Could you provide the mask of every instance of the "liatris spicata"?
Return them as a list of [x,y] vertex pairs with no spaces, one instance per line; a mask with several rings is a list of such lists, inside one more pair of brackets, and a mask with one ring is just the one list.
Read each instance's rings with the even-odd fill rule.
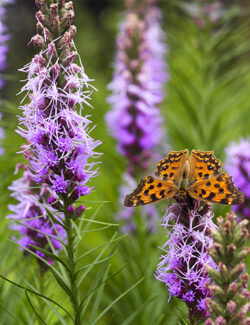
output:
[[225,10],[221,1],[213,0],[195,0],[190,3],[187,4],[186,8],[193,20],[197,26],[198,27],[202,29],[207,28],[215,30],[217,26],[225,12]]
[[34,179],[38,183],[45,183],[62,199],[67,202],[67,207],[81,196],[89,194],[92,189],[87,184],[92,177],[96,175],[96,170],[92,170],[96,164],[88,160],[98,156],[93,150],[101,143],[92,139],[89,134],[91,122],[88,118],[80,115],[83,109],[83,105],[89,105],[88,101],[93,89],[89,83],[91,81],[84,72],[83,66],[76,63],[79,58],[73,42],[73,38],[76,32],[76,27],[71,23],[74,15],[72,2],[36,0],[37,5],[40,9],[36,15],[38,22],[37,26],[43,36],[37,34],[32,38],[31,43],[44,49],[32,59],[31,63],[27,64],[21,71],[27,72],[27,81],[21,90],[29,95],[30,102],[20,107],[24,115],[18,119],[20,123],[17,132],[28,141],[22,148],[25,158],[29,160]]
[[[161,27],[161,13],[159,8],[155,4],[156,0],[144,0],[139,2],[135,0],[130,0],[126,2],[127,4],[127,10],[123,22],[121,23],[116,45],[116,57],[114,67],[115,69],[113,79],[109,86],[112,93],[108,98],[108,102],[111,104],[112,108],[106,115],[107,124],[111,133],[117,141],[118,149],[126,159],[127,163],[127,170],[124,174],[123,181],[125,185],[120,188],[120,200],[123,205],[124,197],[124,187],[131,191],[131,187],[126,185],[129,183],[135,183],[135,178],[140,177],[140,173],[146,170],[156,154],[155,149],[163,139],[164,132],[162,126],[163,120],[159,108],[159,104],[164,100],[164,92],[163,87],[167,77],[165,58],[166,52],[165,35]],[[117,215],[117,219],[123,223],[123,231],[130,232],[137,229],[133,221],[134,209],[122,208]],[[155,207],[143,207],[145,213],[148,230],[152,231],[155,227],[153,220],[157,215]]]
[[12,0],[0,0],[0,90],[1,90],[4,84],[4,81],[2,76],[1,73],[6,67],[7,63],[6,62],[6,57],[8,49],[6,42],[9,38],[9,36],[6,32],[8,31],[4,22],[5,20],[6,10],[4,7],[4,6],[13,2]]
[[232,176],[235,184],[240,190],[244,192],[245,196],[244,203],[233,207],[233,209],[236,213],[241,219],[250,219],[250,139],[244,139],[243,137],[239,143],[234,142],[230,144],[226,149],[226,156],[227,154],[225,168]]
[[[46,187],[50,195],[46,201],[50,206],[49,211],[53,217],[53,224],[63,224],[66,234],[64,245],[64,261],[57,256],[56,260],[65,271],[61,274],[51,266],[52,273],[61,287],[70,298],[74,314],[72,318],[75,324],[82,325],[82,314],[80,309],[79,276],[80,271],[77,264],[76,251],[79,238],[76,234],[77,229],[77,219],[85,209],[84,205],[77,206],[73,205],[79,197],[88,195],[93,187],[88,184],[91,178],[97,174],[93,160],[99,156],[94,150],[101,143],[90,136],[91,122],[87,116],[82,116],[84,106],[91,106],[88,102],[91,98],[93,88],[90,84],[91,80],[86,75],[73,41],[77,28],[72,24],[74,13],[72,1],[58,0],[35,0],[38,10],[36,14],[38,33],[31,39],[31,43],[41,49],[40,53],[35,56],[21,71],[27,73],[26,83],[22,88],[29,100],[27,104],[21,106],[22,115],[19,119],[19,126],[17,131],[27,142],[21,147],[25,157],[29,162],[29,170],[32,180],[37,187]],[[19,197],[18,191],[22,191],[21,187],[15,189],[15,196]],[[52,255],[47,249],[47,256]],[[54,259],[57,254],[53,253]],[[60,217],[59,221],[55,216]]]
[[218,229],[212,229],[212,236],[214,241],[213,245],[209,249],[209,253],[218,267],[206,266],[206,270],[212,280],[206,286],[210,290],[212,297],[207,298],[206,302],[210,312],[210,316],[206,321],[206,325],[214,325],[218,324],[225,325],[246,325],[250,323],[250,318],[246,318],[246,314],[250,309],[250,295],[247,289],[248,280],[249,276],[245,271],[244,259],[250,251],[249,247],[244,247],[249,234],[246,226],[248,221],[244,220],[239,223],[237,221],[237,217],[232,211],[227,214],[225,219],[221,217],[218,218]]
[[[7,29],[4,23],[5,19],[6,10],[4,6],[10,3],[12,3],[12,0],[0,0],[0,90],[2,89],[4,85],[4,81],[3,77],[1,73],[6,67],[7,65],[6,61],[6,57],[8,49],[6,42],[9,38],[9,35],[6,33]],[[0,125],[0,155],[3,155],[4,151],[1,145],[1,141],[4,137],[4,132],[2,127]],[[0,123],[2,118],[2,114],[0,112]],[[0,104],[1,106],[1,101]]]
[[216,228],[212,220],[213,213],[211,204],[206,204],[202,206],[201,202],[187,197],[187,199],[178,201],[178,203],[172,204],[168,209],[162,221],[162,225],[165,229],[169,238],[163,247],[164,253],[161,257],[162,261],[160,262],[156,271],[156,278],[160,281],[164,282],[168,289],[170,294],[184,301],[189,309],[189,317],[191,325],[208,317],[209,313],[205,303],[206,298],[210,296],[210,292],[204,285],[210,280],[205,270],[205,264],[214,266],[214,262],[208,253],[208,249],[212,244],[212,240],[209,234],[209,229]]
[[109,88],[112,92],[108,99],[112,107],[111,111],[107,113],[106,117],[108,126],[111,133],[117,141],[119,150],[127,159],[127,171],[132,175],[137,175],[139,171],[147,169],[152,154],[157,145],[162,141],[164,133],[162,127],[163,120],[159,108],[159,104],[163,101],[164,95],[163,87],[167,77],[165,58],[166,51],[165,36],[160,24],[161,18],[161,14],[160,9],[156,7],[154,0],[147,0],[141,1],[131,0],[127,2],[127,11],[124,19],[120,26],[120,31],[117,39],[113,81],[110,83]]
[[[61,241],[64,241],[66,234],[65,230],[59,224],[60,217],[57,215],[58,222],[53,224],[47,212],[49,208],[51,214],[56,210],[52,209],[48,201],[53,193],[46,186],[37,187],[37,183],[33,181],[33,176],[26,165],[21,165],[17,165],[16,172],[20,169],[24,169],[22,177],[14,181],[13,182],[9,189],[13,192],[11,196],[15,198],[19,203],[14,205],[9,205],[9,209],[13,212],[7,217],[15,222],[11,228],[19,232],[20,236],[17,240],[14,236],[14,240],[19,244],[21,250],[23,250],[25,255],[27,255],[28,251],[33,251],[38,256],[37,260],[44,271],[49,268],[44,262],[44,260],[53,265],[53,259],[35,248],[34,246],[53,252],[50,246],[51,245],[57,254],[62,248]],[[40,256],[43,260],[39,259]]]

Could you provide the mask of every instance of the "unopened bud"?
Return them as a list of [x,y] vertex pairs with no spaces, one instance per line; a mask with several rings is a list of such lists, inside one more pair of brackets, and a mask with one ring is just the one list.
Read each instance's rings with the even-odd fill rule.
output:
[[28,44],[28,45],[33,44],[34,46],[41,47],[45,47],[45,43],[44,39],[41,35],[37,34],[33,36]]
[[245,321],[244,320],[242,324],[245,325],[250,325],[250,317],[247,317]]
[[206,320],[205,325],[214,325],[214,321],[213,323],[212,318],[211,320],[210,318]]
[[81,217],[82,213],[86,210],[86,207],[83,205],[81,205],[75,209],[74,214],[74,219],[77,219],[80,215]]
[[236,250],[236,246],[233,244],[229,244],[227,247],[227,252],[230,254],[234,254],[235,250]]
[[242,263],[238,265],[233,268],[229,275],[231,282],[235,281],[244,270],[245,269],[245,265],[246,264]]
[[50,5],[51,13],[53,17],[58,16],[58,4],[55,3]]
[[72,1],[70,1],[64,4],[64,8],[68,10],[73,10],[73,5]]
[[217,317],[215,321],[215,325],[226,325],[227,323],[225,319],[221,316]]
[[227,304],[226,307],[227,311],[231,314],[235,311],[236,307],[236,303],[234,301],[230,300]]
[[249,291],[245,288],[243,289],[242,289],[241,293],[246,299],[250,300],[250,295]]

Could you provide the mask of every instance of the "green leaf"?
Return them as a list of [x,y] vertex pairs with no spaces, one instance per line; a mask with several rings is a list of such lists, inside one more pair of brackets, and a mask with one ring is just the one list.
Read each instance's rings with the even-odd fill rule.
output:
[[143,278],[138,281],[132,286],[124,292],[111,303],[110,304],[110,305],[103,310],[95,320],[92,324],[93,325],[95,325],[105,314],[109,309],[111,309],[114,304],[115,304],[121,299],[128,293],[141,283],[144,279],[145,278]]
[[159,294],[155,294],[155,295],[147,299],[147,301],[141,305],[136,309],[134,311],[121,325],[126,325],[133,324],[131,323],[140,312],[145,309],[145,307],[153,301],[158,295]]
[[48,324],[45,322],[37,311],[36,308],[35,309],[32,303],[28,294],[27,290],[25,290],[25,293],[29,303],[33,311],[40,321],[41,322],[46,325]]
[[[99,287],[95,298],[94,301],[90,315],[88,322],[89,325],[92,325],[92,323],[96,317],[99,307],[103,294],[104,287],[106,283],[109,271],[110,271],[110,265],[109,265],[106,270],[103,277],[103,281]],[[101,273],[102,275],[102,272],[98,272]],[[105,266],[106,268],[106,265]]]
[[57,261],[63,265],[68,272],[69,272],[69,269],[66,263],[57,255],[48,251],[48,250],[42,248],[32,244],[29,244],[29,246],[41,252],[47,256],[51,257],[52,259]]
[[38,296],[43,298],[56,305],[61,309],[73,320],[73,318],[69,312],[63,307],[55,301],[50,298],[47,297],[40,293],[25,287],[13,281],[12,281],[0,274],[0,277],[6,281],[14,285],[15,286],[27,291],[28,292],[32,293]]

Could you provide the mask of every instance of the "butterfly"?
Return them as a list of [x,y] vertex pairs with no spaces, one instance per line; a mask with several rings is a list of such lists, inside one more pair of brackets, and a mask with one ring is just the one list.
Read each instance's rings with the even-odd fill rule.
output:
[[187,195],[195,199],[207,202],[226,204],[239,204],[244,202],[244,193],[239,190],[235,187],[231,177],[225,172],[221,171],[222,165],[221,161],[215,157],[213,151],[202,151],[193,149],[189,158],[189,151],[187,149],[180,151],[170,151],[166,157],[157,164],[154,172],[157,179],[151,176],[147,176],[143,178],[137,188],[130,194],[126,196],[124,205],[130,207],[149,204],[176,197],[176,195],[182,196]]

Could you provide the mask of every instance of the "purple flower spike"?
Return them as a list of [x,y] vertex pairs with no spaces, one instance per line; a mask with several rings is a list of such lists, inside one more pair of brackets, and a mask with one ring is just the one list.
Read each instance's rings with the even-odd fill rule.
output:
[[239,143],[234,142],[229,145],[226,150],[226,156],[227,154],[226,160],[225,169],[232,175],[234,183],[239,189],[245,193],[245,199],[243,204],[231,207],[233,210],[237,212],[237,216],[243,219],[245,218],[250,220],[250,139],[244,139],[242,138]]
[[[62,249],[62,245],[59,240],[64,241],[66,236],[65,230],[57,223],[52,224],[48,216],[46,209],[49,209],[51,213],[57,211],[47,203],[49,196],[56,194],[52,191],[45,187],[45,184],[41,184],[41,188],[38,188],[33,176],[26,166],[17,165],[17,170],[20,168],[24,169],[23,176],[17,180],[13,182],[9,188],[12,192],[12,196],[19,202],[17,204],[8,206],[12,213],[7,217],[16,223],[11,226],[11,228],[19,232],[20,236],[18,239],[16,237],[12,238],[20,245],[20,249],[24,251],[24,255],[28,253],[27,249],[31,250],[51,264],[54,264],[52,259],[30,245],[33,245],[51,252],[50,242],[57,254]],[[46,265],[41,259],[37,258],[37,260],[44,269],[48,269]],[[59,218],[58,214],[53,216],[57,218],[59,223]]]
[[[53,235],[51,242],[56,252],[62,248],[57,235],[61,234],[60,238],[68,242],[68,255],[70,259],[74,259],[74,246],[72,242],[74,238],[71,220],[75,220],[86,210],[83,205],[75,207],[74,202],[82,196],[88,195],[93,188],[89,183],[93,177],[97,175],[95,159],[101,155],[94,151],[100,143],[89,136],[92,128],[89,117],[83,114],[85,107],[92,107],[89,103],[94,88],[91,84],[92,80],[86,75],[73,41],[77,29],[72,23],[74,16],[73,3],[59,0],[51,1],[35,0],[38,10],[36,14],[37,22],[37,34],[29,41],[41,50],[21,71],[27,73],[26,81],[21,91],[25,93],[25,104],[20,106],[19,126],[17,132],[26,140],[21,149],[29,163],[20,179],[14,182],[10,189],[14,191],[13,195],[19,203],[10,207],[13,219],[23,220],[22,225],[18,224],[15,228],[21,233],[21,238],[17,241],[23,246],[31,249],[30,244],[41,247],[50,252],[46,234]],[[47,206],[52,212],[54,227],[48,218],[46,211]],[[34,249],[35,253],[52,263],[51,259]],[[75,285],[76,277],[71,274],[72,289]],[[66,240],[63,228],[67,234]]]
[[198,320],[205,320],[209,315],[205,300],[211,295],[205,284],[210,281],[205,269],[205,265],[215,266],[214,262],[208,253],[208,248],[212,246],[213,241],[210,237],[210,229],[214,229],[215,226],[212,220],[213,214],[212,207],[209,203],[201,208],[200,201],[191,199],[192,206],[188,203],[184,202],[173,204],[168,209],[162,221],[162,225],[166,230],[168,239],[163,247],[164,253],[161,257],[161,260],[156,271],[156,278],[160,281],[164,282],[168,289],[170,294],[184,301],[189,309],[189,313],[191,321]]
[[[43,48],[21,71],[27,74],[26,82],[21,91],[29,97],[29,103],[20,106],[23,115],[19,117],[19,124],[17,132],[28,142],[21,147],[25,157],[29,161],[34,179],[38,184],[45,183],[61,198],[67,198],[67,204],[71,204],[81,196],[88,195],[93,187],[87,185],[91,178],[97,174],[96,163],[92,161],[100,155],[94,149],[101,143],[90,136],[91,122],[88,117],[80,115],[86,106],[91,106],[89,102],[94,88],[91,84],[91,79],[86,75],[73,42],[73,38],[76,32],[76,27],[71,23],[74,16],[73,6],[71,2],[59,4],[60,3],[49,4],[43,1],[36,1],[40,10],[37,12],[38,26],[42,36],[38,34],[32,38],[31,43]],[[45,24],[44,16],[48,17]]]
[[2,77],[1,72],[5,69],[7,65],[6,61],[6,57],[8,49],[6,42],[9,38],[9,35],[5,32],[7,32],[7,29],[4,23],[5,20],[6,10],[4,7],[4,6],[13,2],[12,0],[0,0],[0,90],[1,90],[4,84],[4,81]]
[[111,133],[117,141],[119,150],[128,160],[128,172],[134,176],[138,170],[146,169],[153,150],[159,144],[163,138],[164,132],[162,128],[163,120],[159,108],[159,104],[163,101],[164,95],[163,86],[168,77],[166,69],[165,57],[166,53],[165,35],[161,27],[161,14],[160,9],[155,6],[153,1],[146,0],[141,5],[133,3],[135,1],[128,1],[126,16],[124,20],[121,24],[116,46],[116,55],[114,67],[115,68],[113,80],[108,87],[113,93],[107,98],[112,107],[111,111],[107,113],[106,120]]
[[[1,73],[3,72],[7,65],[6,59],[8,48],[5,42],[9,39],[9,35],[5,32],[7,32],[7,29],[4,23],[5,20],[6,10],[4,6],[13,2],[12,0],[0,0],[0,91],[3,87],[5,82]],[[4,150],[1,146],[1,141],[4,137],[4,131],[2,127],[0,127],[0,156],[4,154]],[[0,123],[2,118],[2,114],[0,112]]]

